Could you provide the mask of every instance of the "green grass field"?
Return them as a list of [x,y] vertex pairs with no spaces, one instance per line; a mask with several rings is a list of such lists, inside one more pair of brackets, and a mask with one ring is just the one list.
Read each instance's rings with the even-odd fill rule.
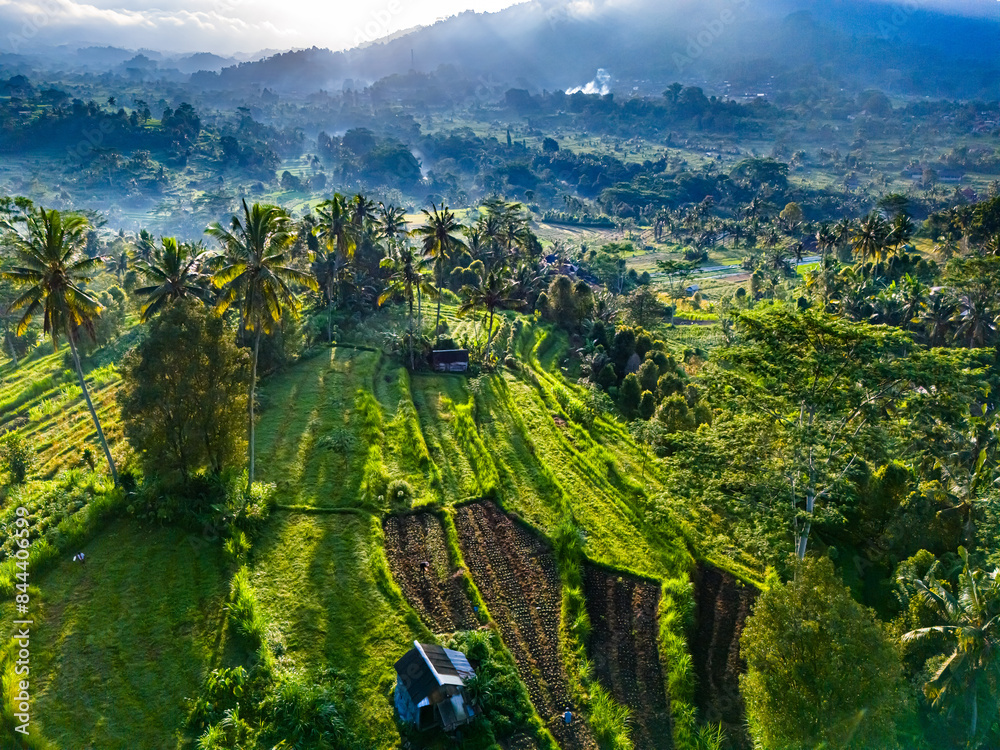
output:
[[[200,537],[174,528],[145,528],[129,518],[115,521],[79,550],[85,553],[86,564],[73,563],[68,556],[31,580],[31,688],[35,698],[32,710],[32,725],[55,748],[79,748],[83,750],[160,750],[177,747],[186,712],[185,699],[196,695],[207,672],[218,664],[224,653],[223,602],[228,589],[228,574],[219,545],[201,542]],[[5,635],[14,616],[13,604],[5,601],[0,609]]]

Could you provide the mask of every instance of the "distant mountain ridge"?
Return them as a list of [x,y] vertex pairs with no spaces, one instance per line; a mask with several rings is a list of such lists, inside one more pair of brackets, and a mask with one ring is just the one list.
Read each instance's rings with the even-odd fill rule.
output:
[[774,77],[794,77],[796,70],[809,70],[844,88],[878,86],[904,95],[1000,98],[1000,22],[861,0],[779,0],[766,4],[744,0],[682,0],[668,4],[653,1],[568,3],[533,0],[493,14],[465,13],[397,37],[343,52],[315,48],[278,54],[266,59],[225,68],[219,74],[196,74],[193,81],[205,87],[258,85],[292,93],[339,89],[345,81],[370,82],[412,69],[429,72],[442,65],[455,66],[462,74],[537,89],[569,88],[586,84],[600,67],[611,73],[613,91],[655,89],[671,81],[716,83],[729,80],[736,87],[763,86]]

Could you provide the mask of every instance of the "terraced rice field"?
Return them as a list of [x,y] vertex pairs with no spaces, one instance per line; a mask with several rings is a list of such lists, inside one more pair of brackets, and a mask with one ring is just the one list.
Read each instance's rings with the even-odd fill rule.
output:
[[[89,447],[97,459],[103,462],[103,456],[94,425],[80,388],[76,372],[66,366],[69,350],[64,341],[59,350],[54,353],[50,344],[42,344],[21,361],[17,369],[9,359],[0,364],[0,433],[13,429],[18,430],[28,443],[36,449],[35,475],[50,479],[61,469],[81,466],[84,447]],[[114,447],[123,437],[115,399],[121,378],[112,364],[84,371],[88,388],[109,443]]]
[[673,746],[669,706],[658,650],[658,610],[661,589],[656,583],[632,576],[619,574],[588,562],[584,567],[584,591],[591,628],[588,651],[595,675],[617,701],[629,709],[632,729],[631,737],[637,750],[667,750]]
[[457,508],[455,521],[463,556],[508,648],[512,654],[535,708],[562,748],[596,750],[597,745],[588,726],[577,717],[569,726],[562,721],[562,714],[569,709],[578,717],[579,713],[571,698],[560,646],[561,584],[552,551],[539,537],[514,522],[492,502],[478,502]]
[[455,569],[448,556],[444,531],[439,518],[430,512],[409,515],[385,517],[383,524],[386,551],[390,569],[403,594],[432,631],[442,633],[475,628],[479,624],[474,609],[462,585],[463,571]]
[[755,588],[747,586],[727,572],[706,564],[699,564],[695,576],[696,631],[691,643],[692,655],[697,682],[696,703],[706,721],[721,723],[726,732],[731,747],[740,750],[750,750],[751,744],[744,722],[745,708],[739,689],[739,677],[747,668],[739,653],[739,642],[747,618],[759,593]]

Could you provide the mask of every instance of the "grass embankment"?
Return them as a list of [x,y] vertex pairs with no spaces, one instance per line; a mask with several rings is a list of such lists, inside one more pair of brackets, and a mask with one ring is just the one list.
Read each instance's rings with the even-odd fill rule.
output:
[[257,430],[257,451],[260,469],[259,480],[276,483],[278,504],[327,508],[357,508],[363,468],[368,452],[362,436],[363,423],[355,405],[357,389],[371,390],[379,356],[375,352],[340,347],[327,350],[269,379],[261,390],[261,415]]
[[378,748],[398,746],[399,741],[391,693],[396,678],[392,665],[417,639],[426,640],[434,638],[402,599],[387,570],[378,522],[374,518],[352,513],[308,514],[278,511],[255,547],[249,578],[268,626],[268,636],[280,667],[310,671],[330,667],[350,677],[360,714],[357,729]]
[[[185,698],[196,695],[204,677],[221,656],[223,636],[223,601],[228,589],[228,576],[220,545],[199,544],[201,538],[175,528],[141,528],[135,521],[123,519],[112,522],[102,533],[79,549],[85,553],[86,564],[73,563],[65,553],[57,564],[31,579],[31,657],[32,729],[40,739],[38,747],[114,750],[160,750],[177,747],[186,712]],[[9,597],[0,608],[5,637],[15,613]]]

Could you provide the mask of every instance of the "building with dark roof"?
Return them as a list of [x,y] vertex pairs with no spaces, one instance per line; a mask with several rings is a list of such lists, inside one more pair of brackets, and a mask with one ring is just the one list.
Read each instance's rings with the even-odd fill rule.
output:
[[448,350],[433,350],[431,354],[431,359],[432,369],[438,372],[467,372],[469,365],[469,352],[465,349],[452,349]]
[[397,678],[395,693],[395,707],[402,721],[415,725],[419,729],[427,729],[439,726],[448,733],[471,721],[476,711],[464,694],[465,682],[476,674],[464,654],[432,644],[424,644],[414,641],[414,647],[395,663]]

